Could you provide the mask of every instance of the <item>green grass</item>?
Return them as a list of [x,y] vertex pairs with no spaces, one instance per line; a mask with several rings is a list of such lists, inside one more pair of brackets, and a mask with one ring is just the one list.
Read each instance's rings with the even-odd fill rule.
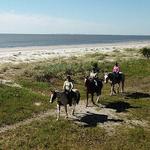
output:
[[30,125],[22,127],[20,127],[16,130],[9,132],[6,133],[1,136],[1,140],[0,144],[2,149],[42,149],[40,150],[49,149],[53,150],[60,149],[74,149],[85,150],[85,149],[89,150],[94,149],[118,150],[120,149],[127,150],[131,149],[142,150],[149,150],[150,146],[150,135],[147,129],[143,129],[143,128],[137,126],[134,128],[128,128],[127,126],[121,125],[120,127],[116,127],[115,131],[112,136],[111,133],[106,132],[105,129],[99,127],[91,128],[79,126],[71,122],[67,121],[61,120],[57,122],[51,117],[44,120],[34,122]]
[[[89,74],[89,70],[91,69],[91,65],[95,62],[97,62],[101,69],[100,75],[102,78],[105,71],[112,71],[112,68],[115,62],[98,61],[103,57],[107,57],[107,55],[102,56],[101,54],[95,53],[97,54],[87,55],[84,57],[65,60],[63,59],[58,62],[57,60],[53,62],[46,62],[37,64],[27,65],[24,70],[19,66],[14,66],[16,73],[14,80],[23,87],[21,89],[0,85],[0,126],[8,124],[13,124],[22,120],[32,117],[33,114],[53,108],[54,105],[50,106],[48,101],[48,97],[50,89],[61,89],[67,73],[70,73],[75,82],[75,88],[78,88],[81,94],[81,99],[85,101],[84,77]],[[79,149],[83,150],[87,149],[121,150],[119,149],[128,150],[132,149],[141,150],[150,150],[150,135],[149,128],[136,125],[130,127],[125,124],[121,124],[120,126],[112,127],[115,133],[111,135],[103,128],[97,127],[91,127],[87,128],[74,124],[74,122],[68,121],[62,119],[56,123],[55,119],[57,118],[50,117],[40,121],[36,121],[29,125],[20,127],[12,131],[8,131],[0,135],[0,149],[73,149]],[[125,90],[128,94],[132,94],[136,92],[145,93],[150,93],[150,60],[142,59],[135,60],[134,58],[129,60],[125,60],[119,61],[120,66],[126,77],[125,86]],[[110,97],[109,95],[110,91],[110,85],[105,83],[100,101],[103,104],[107,106],[120,102],[127,104],[129,107],[122,112],[129,120],[145,120],[150,126],[150,116],[149,118],[150,110],[150,99],[142,97],[136,98],[119,95]],[[42,106],[35,106],[34,102],[41,102]],[[7,69],[5,71],[7,74]]]
[[52,88],[52,84],[47,82],[40,82],[33,80],[25,79],[21,79],[17,82],[19,82],[19,84],[25,88],[32,90],[32,91],[44,94],[49,95],[50,91]]
[[121,67],[124,73],[128,75],[130,77],[134,77],[132,76],[137,77],[139,77],[137,78],[142,77],[146,77],[150,76],[150,69],[149,64],[150,66],[150,61],[148,60],[144,60],[140,59],[142,60],[132,60],[124,62],[121,64]]
[[[24,119],[29,118],[34,114],[44,111],[50,108],[49,100],[47,96],[43,96],[39,94],[34,93],[29,90],[23,88],[21,89],[19,88],[9,87],[2,85],[0,87],[0,126],[11,124],[13,124]],[[37,106],[36,107],[35,102],[41,102],[41,106]]]

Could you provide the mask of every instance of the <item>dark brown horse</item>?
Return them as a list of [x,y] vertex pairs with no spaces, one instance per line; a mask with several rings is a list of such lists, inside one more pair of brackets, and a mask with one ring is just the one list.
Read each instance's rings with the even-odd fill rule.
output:
[[89,94],[91,94],[91,100],[94,105],[96,105],[93,99],[94,99],[94,93],[96,93],[97,97],[96,103],[97,101],[98,103],[101,93],[101,92],[103,85],[102,80],[98,79],[99,78],[95,79],[87,77],[86,77],[85,80],[86,93],[87,99],[86,107],[88,107],[88,102]]

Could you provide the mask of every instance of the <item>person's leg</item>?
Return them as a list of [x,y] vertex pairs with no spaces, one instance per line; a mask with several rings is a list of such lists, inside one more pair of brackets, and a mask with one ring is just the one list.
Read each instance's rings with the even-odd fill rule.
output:
[[72,106],[72,92],[69,92],[68,95],[69,106]]

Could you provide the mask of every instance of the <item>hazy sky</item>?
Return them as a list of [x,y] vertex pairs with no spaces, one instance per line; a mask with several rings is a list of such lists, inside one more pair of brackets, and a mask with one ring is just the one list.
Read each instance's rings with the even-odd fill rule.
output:
[[123,34],[150,35],[150,0],[0,0],[0,33],[45,33],[49,34],[54,33],[81,34]]

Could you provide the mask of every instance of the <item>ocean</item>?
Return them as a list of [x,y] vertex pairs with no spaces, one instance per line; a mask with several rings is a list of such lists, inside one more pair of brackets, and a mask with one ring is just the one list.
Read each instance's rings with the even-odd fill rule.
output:
[[113,43],[132,42],[137,42],[150,41],[150,36],[144,36],[126,35],[83,35],[59,34],[0,34],[0,48],[6,48],[21,47],[40,46],[48,46],[67,45],[71,45],[90,44],[100,44]]

